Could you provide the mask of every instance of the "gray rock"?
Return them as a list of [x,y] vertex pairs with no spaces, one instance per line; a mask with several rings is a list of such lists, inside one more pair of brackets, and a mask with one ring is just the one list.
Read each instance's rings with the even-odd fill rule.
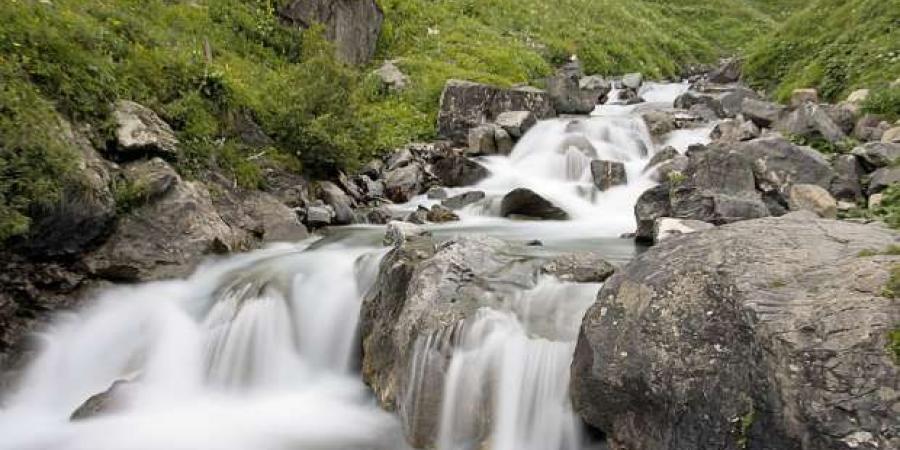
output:
[[893,167],[886,167],[876,170],[872,175],[868,187],[867,192],[869,196],[879,193],[892,185],[900,182],[900,167],[895,166]]
[[429,209],[425,207],[420,205],[417,209],[409,214],[404,220],[407,222],[412,223],[418,225],[425,225],[428,221],[428,215],[430,211]]
[[[437,438],[444,378],[454,346],[455,331],[482,307],[499,307],[516,292],[536,285],[540,261],[522,257],[523,249],[490,237],[472,236],[452,240],[437,246],[427,237],[408,237],[402,245],[395,247],[383,258],[375,285],[363,302],[360,319],[360,332],[362,344],[362,376],[382,405],[392,410],[398,409],[410,444],[418,449],[433,446]],[[414,379],[410,376],[413,363],[418,369]]]
[[126,186],[118,186],[117,189],[128,189],[136,198],[132,201],[137,202],[136,206],[152,201],[164,195],[181,180],[177,173],[170,165],[160,158],[132,163],[125,166],[122,173]]
[[828,190],[834,177],[834,172],[829,163],[820,153],[808,147],[797,146],[779,136],[770,136],[747,142],[736,144],[735,149],[751,159],[758,189],[764,193],[779,196],[783,199],[782,203],[786,204],[788,189],[791,184],[816,184]]
[[726,119],[716,124],[709,136],[713,141],[721,143],[731,143],[751,140],[760,136],[761,132],[757,125],[750,121],[745,121],[739,117],[735,119]]
[[291,25],[308,28],[317,23],[324,25],[325,36],[334,43],[337,54],[344,62],[354,65],[360,65],[368,63],[374,55],[383,20],[383,12],[375,0],[291,0],[278,10],[280,17]]
[[827,105],[821,105],[825,112],[834,123],[839,127],[844,134],[849,134],[853,132],[856,124],[857,116],[856,110],[849,106],[843,104],[835,105]]
[[135,102],[120,99],[115,105],[113,116],[116,122],[116,150],[124,158],[132,159],[148,154],[154,154],[174,159],[178,154],[178,141],[172,128],[153,111]]
[[482,155],[490,155],[498,153],[497,147],[496,134],[500,128],[493,124],[486,124],[475,127],[469,130],[468,135],[468,146],[466,150],[466,154],[475,156]]
[[898,239],[897,234],[879,226],[815,219],[802,212],[783,217],[748,221],[691,234],[646,251],[607,280],[584,319],[572,366],[571,396],[575,412],[620,449],[845,449],[855,437],[865,435],[869,443],[857,448],[895,448],[900,420],[895,410],[900,390],[900,369],[886,349],[889,332],[900,319],[895,302],[881,295],[899,256],[857,257],[861,250],[882,248]]
[[628,89],[635,90],[635,91],[639,90],[643,83],[643,75],[640,73],[630,73],[623,76],[621,82],[623,87]]
[[652,110],[643,113],[641,116],[647,126],[650,133],[655,139],[663,136],[678,128],[678,125],[672,112],[657,110]]
[[776,129],[790,136],[800,136],[808,138],[821,138],[833,143],[837,143],[847,138],[843,131],[829,116],[824,109],[815,103],[806,102],[801,104],[793,111],[789,113],[774,125]]
[[507,111],[498,115],[496,119],[496,124],[505,130],[512,138],[517,139],[521,138],[527,131],[537,123],[537,119],[531,111]]
[[466,144],[469,129],[493,121],[503,112],[512,111],[531,111],[537,119],[541,119],[556,116],[549,96],[545,91],[528,87],[509,89],[459,80],[449,80],[442,93],[438,118],[438,135],[457,144]]
[[449,198],[442,201],[442,205],[454,210],[462,209],[467,206],[483,200],[486,196],[483,191],[470,191]]
[[654,243],[655,233],[655,223],[657,219],[669,216],[671,212],[669,187],[665,184],[660,184],[644,192],[638,199],[635,205],[634,212],[637,224],[637,229],[635,235],[636,241],[649,244]]
[[819,104],[817,89],[796,89],[792,92],[791,99],[791,106],[795,107],[799,107],[806,104]]
[[881,142],[885,143],[900,144],[900,127],[894,127],[884,131],[882,137]]
[[643,170],[645,172],[655,167],[664,162],[680,156],[680,153],[674,147],[668,146],[653,155]]
[[387,224],[393,220],[393,216],[392,212],[388,207],[384,206],[380,206],[369,209],[365,214],[365,223],[372,224]]
[[593,252],[580,252],[560,255],[548,261],[541,266],[541,272],[552,275],[564,281],[583,283],[600,283],[604,281],[612,275],[616,269],[615,267],[603,258],[600,254]]
[[426,218],[429,222],[440,223],[450,222],[459,220],[459,216],[454,213],[450,208],[439,204],[436,204],[431,207],[426,216]]
[[448,198],[447,190],[441,187],[435,186],[426,191],[426,195],[428,199],[439,200],[443,200]]
[[547,91],[550,96],[553,106],[557,113],[564,114],[588,114],[593,111],[596,105],[597,97],[590,95],[584,95],[580,87],[578,75],[571,75],[564,73],[559,73],[547,80]]
[[721,84],[738,82],[740,80],[742,73],[742,60],[738,58],[731,58],[724,61],[714,70],[708,75],[708,80],[713,83],[717,83]]
[[501,203],[501,210],[500,215],[503,217],[511,217],[509,216],[545,220],[568,220],[568,214],[564,211],[530,189],[524,188],[518,188],[511,191],[504,196]]
[[796,184],[791,186],[788,201],[789,206],[791,211],[799,211],[804,210],[816,213],[820,218],[837,219],[837,201],[830,195],[828,191],[817,185],[805,184]]
[[590,166],[594,185],[601,191],[605,191],[612,187],[627,184],[627,176],[624,163],[611,161],[597,160],[592,160]]
[[344,225],[353,223],[354,215],[353,210],[355,203],[352,198],[345,193],[341,188],[334,183],[329,181],[320,181],[317,187],[317,197],[323,201],[327,205],[331,207],[335,214],[332,222],[337,225]]
[[380,159],[374,159],[370,161],[360,170],[360,174],[368,176],[371,180],[377,180],[381,178],[381,174],[385,167],[385,162]]
[[651,176],[653,180],[662,183],[669,182],[673,182],[682,177],[687,170],[690,164],[690,159],[687,157],[679,154],[673,158],[664,161],[650,169],[653,172]]
[[419,237],[428,235],[428,232],[423,228],[417,225],[408,222],[396,221],[390,221],[386,227],[386,232],[383,241],[383,246],[396,247],[402,246],[410,237]]
[[214,208],[207,188],[199,182],[181,182],[171,188],[167,194],[156,201],[135,210],[120,219],[113,233],[102,246],[85,258],[85,263],[89,271],[96,276],[117,281],[143,281],[185,276],[206,254],[226,252],[240,247],[243,240],[240,233],[229,226]]
[[295,242],[309,237],[307,229],[299,220],[296,212],[279,201],[271,195],[263,192],[254,192],[244,202],[243,206],[246,214],[259,224],[257,228],[262,242],[266,243],[277,242]]
[[786,113],[786,109],[784,106],[774,103],[751,98],[744,98],[742,101],[741,110],[743,115],[760,127],[768,127],[772,124],[779,121]]
[[494,133],[494,137],[496,145],[496,153],[500,155],[508,155],[512,152],[514,145],[513,139],[508,132],[501,128],[497,128]]
[[612,84],[607,80],[597,75],[593,75],[580,78],[578,83],[582,97],[588,99],[596,105],[605,103],[612,88]]
[[131,382],[126,380],[117,380],[105,391],[91,396],[72,413],[69,420],[73,422],[87,419],[122,410],[124,405],[127,401],[129,386],[131,386]]
[[863,198],[862,194],[861,179],[864,172],[862,167],[856,156],[850,155],[839,155],[834,159],[833,166],[835,177],[831,184],[829,191],[836,199],[855,203]]
[[473,185],[488,177],[490,173],[486,168],[477,162],[464,156],[458,155],[450,155],[435,162],[432,166],[432,171],[442,185],[449,187],[457,187]]
[[653,230],[653,242],[658,243],[662,241],[673,237],[705,230],[716,227],[712,224],[698,220],[684,219],[679,219],[666,217],[662,217],[655,220]]
[[858,120],[853,132],[853,136],[857,139],[864,142],[880,141],[887,130],[890,129],[890,124],[883,120],[878,115],[866,114]]
[[408,201],[413,197],[421,193],[424,188],[425,176],[423,167],[419,163],[414,163],[394,170],[386,173],[384,177],[385,187],[385,194],[387,198],[396,203],[404,203]]
[[331,225],[335,215],[333,208],[324,204],[320,206],[309,206],[306,211],[305,218],[305,224],[309,227],[314,229],[326,226]]
[[375,76],[377,77],[381,84],[383,91],[394,93],[400,92],[406,89],[410,82],[409,77],[406,75],[396,66],[394,61],[386,61],[383,65],[374,71]]
[[857,147],[853,149],[852,154],[861,160],[866,167],[871,170],[892,165],[900,159],[900,144],[885,143],[879,142],[870,142]]

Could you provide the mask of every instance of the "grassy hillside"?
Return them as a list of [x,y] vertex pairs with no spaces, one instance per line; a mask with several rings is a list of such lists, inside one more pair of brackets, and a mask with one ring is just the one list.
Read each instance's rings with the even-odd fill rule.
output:
[[[379,59],[401,58],[399,65],[413,77],[411,89],[399,95],[380,94],[369,68],[350,68],[337,63],[318,29],[302,32],[281,27],[273,13],[279,0],[4,0],[0,6],[0,240],[28,229],[28,205],[54,201],[74,164],[73,150],[52,130],[60,118],[92,127],[99,149],[111,136],[110,105],[118,99],[132,99],[153,108],[176,129],[182,142],[182,157],[175,164],[184,175],[198,177],[213,169],[247,188],[264,187],[262,168],[273,165],[318,176],[353,167],[376,153],[411,140],[433,137],[438,96],[446,78],[457,77],[502,84],[534,81],[551,73],[554,65],[577,53],[591,72],[610,73],[640,71],[653,76],[675,75],[684,64],[713,61],[719,55],[738,51],[755,37],[774,28],[774,19],[797,1],[753,0],[636,0],[625,2],[610,0],[380,0],[387,17],[378,50]],[[249,148],[237,138],[236,119],[240,115],[252,117],[274,141],[268,149]]]
[[[803,87],[816,87],[826,100],[838,100],[854,89],[863,87],[884,90],[888,83],[900,77],[900,0],[815,0],[789,18],[777,32],[762,37],[751,45],[746,72],[759,86],[767,88],[779,99],[787,99],[793,89]],[[900,94],[882,91],[882,106],[874,106],[887,112],[900,107]]]

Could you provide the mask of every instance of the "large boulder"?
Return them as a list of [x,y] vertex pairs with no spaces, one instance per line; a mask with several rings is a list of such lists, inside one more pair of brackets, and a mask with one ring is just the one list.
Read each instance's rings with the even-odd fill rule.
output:
[[861,180],[864,173],[863,167],[860,163],[858,158],[852,155],[840,155],[835,158],[833,165],[835,176],[831,184],[829,191],[836,199],[855,203],[862,198],[862,189]]
[[284,21],[295,26],[308,28],[318,23],[324,27],[326,37],[335,44],[337,55],[346,63],[357,65],[368,63],[374,55],[383,20],[383,12],[375,0],[291,0],[278,10],[279,14]]
[[556,116],[549,95],[544,90],[528,87],[523,87],[508,89],[461,80],[450,80],[446,83],[441,97],[438,118],[438,132],[441,137],[451,140],[458,144],[465,144],[468,136],[468,130],[485,123],[493,122],[501,113],[509,111],[530,111],[539,119]]
[[142,281],[185,276],[206,254],[221,253],[240,248],[243,242],[242,236],[228,225],[214,208],[207,188],[202,183],[179,181],[163,196],[157,200],[134,210],[121,219],[113,233],[102,246],[85,258],[86,266],[91,273],[102,278],[121,281]]
[[140,104],[126,100],[120,100],[115,105],[113,114],[116,124],[116,144],[115,148],[118,156],[124,159],[134,159],[149,154],[158,155],[167,158],[175,158],[178,154],[178,141],[172,128],[152,110]]
[[710,134],[710,137],[714,142],[727,143],[746,141],[754,139],[760,136],[761,130],[753,121],[743,120],[740,116],[735,119],[726,119],[716,124]]
[[871,170],[892,165],[896,162],[900,160],[900,144],[876,142],[870,142],[857,147],[853,149],[852,154],[861,160],[866,167]]
[[263,192],[256,192],[249,195],[243,204],[244,211],[257,224],[254,229],[260,241],[265,243],[278,242],[295,242],[309,237],[306,227],[300,221],[296,212],[271,195]]
[[590,92],[583,92],[580,86],[579,74],[571,74],[564,71],[562,71],[547,80],[547,91],[551,99],[553,106],[557,113],[564,114],[588,114],[593,111],[596,106],[599,97]]
[[449,187],[459,187],[473,185],[488,177],[490,173],[486,168],[477,162],[471,159],[461,155],[450,155],[436,161],[431,168],[434,175],[442,185]]
[[352,223],[354,218],[353,208],[356,202],[335,183],[328,181],[320,181],[317,187],[317,197],[323,201],[327,205],[331,207],[335,214],[333,219],[333,223],[339,225],[344,225]]
[[782,118],[786,111],[784,106],[774,103],[752,98],[743,98],[741,107],[742,113],[745,117],[753,122],[760,127],[768,127]]
[[703,221],[688,219],[678,219],[666,217],[662,217],[655,220],[653,232],[653,242],[658,243],[664,240],[683,235],[714,228],[714,225]]
[[519,139],[532,127],[538,122],[535,116],[531,111],[508,111],[499,114],[496,119],[496,124],[502,128],[514,139]]
[[709,73],[708,80],[713,83],[717,83],[722,84],[738,82],[741,79],[743,62],[738,58],[730,58],[723,61],[716,69]]
[[625,166],[622,162],[599,160],[592,160],[590,166],[594,185],[601,191],[605,191],[613,187],[627,184],[627,176]]
[[386,173],[384,179],[386,197],[392,201],[399,203],[404,203],[408,201],[413,197],[423,192],[425,188],[426,177],[424,172],[424,168],[418,163],[414,163],[396,169]]
[[[363,301],[360,328],[362,343],[362,373],[364,381],[373,389],[380,403],[388,409],[399,409],[409,441],[415,448],[424,448],[434,444],[437,438],[445,373],[454,349],[453,332],[482,307],[501,308],[514,291],[536,285],[540,261],[523,258],[519,249],[494,238],[476,236],[456,239],[437,246],[430,238],[408,233],[402,240],[391,239],[395,246],[382,260],[375,285]],[[411,371],[414,361],[418,369],[412,378]]]
[[442,205],[453,210],[458,210],[487,198],[485,192],[481,191],[469,191],[464,193],[442,200]]
[[812,148],[795,145],[783,138],[776,136],[770,136],[735,145],[735,150],[745,155],[752,161],[758,189],[769,197],[777,199],[785,205],[790,185],[795,184],[815,184],[829,190],[835,174],[830,164],[821,154]]
[[880,141],[886,131],[890,129],[890,124],[884,120],[879,116],[871,114],[867,114],[858,119],[853,131],[853,137],[861,141],[867,142],[872,141]]
[[504,196],[501,202],[501,210],[500,215],[504,217],[515,217],[544,220],[567,220],[569,214],[538,194],[531,190],[526,188],[518,188],[511,191]]
[[837,217],[837,202],[827,190],[818,185],[804,184],[796,184],[791,186],[788,199],[789,207],[792,211],[798,211],[803,210],[810,211],[823,218],[834,219]]
[[703,106],[714,112],[718,118],[732,118],[741,113],[744,100],[748,98],[757,99],[759,95],[747,88],[740,86],[727,86],[722,88],[713,88],[702,90],[689,90],[675,99],[674,106],[681,109],[691,110],[697,106]]
[[663,218],[671,215],[670,194],[668,184],[661,184],[645,191],[638,199],[635,205],[634,212],[637,225],[635,236],[636,241],[647,244],[653,244],[656,235],[655,228],[657,219]]
[[867,192],[870,195],[877,194],[891,186],[900,182],[900,167],[896,166],[891,167],[886,167],[876,170],[871,176],[868,187]]
[[884,288],[900,256],[859,257],[861,250],[881,249],[898,240],[897,234],[880,226],[816,219],[804,212],[783,217],[747,221],[692,234],[659,245],[642,254],[608,280],[584,318],[572,365],[571,394],[574,409],[589,425],[604,433],[613,449],[729,450],[748,449],[883,449],[900,447],[900,415],[896,414],[900,396],[900,369],[887,348],[890,332],[900,321],[900,310]]
[[815,103],[804,102],[773,125],[776,129],[790,136],[797,136],[814,139],[820,138],[832,143],[837,143],[848,138],[840,126],[834,122],[825,109]]

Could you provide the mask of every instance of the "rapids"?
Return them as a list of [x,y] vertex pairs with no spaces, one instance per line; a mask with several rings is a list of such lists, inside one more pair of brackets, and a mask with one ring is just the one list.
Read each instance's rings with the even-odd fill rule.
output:
[[[106,289],[82,310],[58,317],[40,336],[42,348],[13,391],[5,393],[0,408],[0,450],[243,449],[404,449],[403,422],[410,414],[382,412],[358,375],[357,327],[361,299],[375,280],[379,261],[387,250],[378,245],[383,227],[350,226],[325,239],[278,245],[251,253],[207,262],[188,278]],[[486,199],[461,211],[461,222],[428,226],[438,239],[464,233],[483,233],[514,241],[541,240],[549,253],[575,249],[597,251],[616,265],[628,261],[638,249],[619,234],[634,231],[633,206],[639,195],[654,183],[642,170],[655,151],[669,144],[683,151],[690,143],[705,142],[709,129],[683,130],[670,134],[667,141],[654,144],[634,106],[600,105],[591,117],[549,119],[538,124],[521,139],[510,155],[482,158],[492,175],[475,187],[448,189],[452,195],[475,189],[486,191]],[[454,352],[445,385],[438,441],[439,450],[476,450],[482,443],[472,441],[475,413],[490,416],[489,447],[493,450],[580,450],[591,446],[570,407],[567,393],[569,367],[582,316],[593,300],[600,285],[564,283],[547,276],[533,289],[519,292],[506,310],[482,309],[450,336],[428,336],[418,342],[410,376],[427,369],[429,354],[450,345]],[[527,186],[567,211],[573,220],[562,222],[524,222],[498,218],[499,201],[506,192]],[[600,193],[592,185],[590,168],[592,158],[625,163],[629,183]],[[115,393],[105,412],[89,419],[70,420],[72,413],[90,397],[113,386]],[[646,100],[670,105],[686,84],[647,84],[641,94]],[[408,210],[434,202],[421,195],[397,209]],[[405,393],[401,409],[415,408],[416,387]]]

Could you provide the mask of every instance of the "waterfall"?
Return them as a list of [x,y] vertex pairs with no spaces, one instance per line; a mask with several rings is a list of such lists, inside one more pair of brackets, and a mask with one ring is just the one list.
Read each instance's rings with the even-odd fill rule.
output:
[[[0,450],[243,449],[407,449],[402,432],[423,402],[441,401],[435,442],[439,450],[583,450],[587,444],[568,400],[569,368],[582,317],[601,285],[569,283],[542,276],[534,287],[503,294],[502,308],[478,310],[474,315],[415,341],[407,391],[399,394],[398,415],[380,410],[357,373],[358,324],[362,296],[375,281],[385,249],[375,246],[380,227],[350,227],[322,241],[280,245],[207,263],[186,279],[108,288],[82,310],[58,317],[41,335],[41,350],[0,409]],[[448,189],[451,195],[473,190],[485,191],[485,199],[460,211],[461,222],[428,226],[437,238],[477,231],[513,241],[541,240],[546,255],[573,250],[595,250],[614,263],[626,262],[636,251],[633,243],[618,236],[634,230],[633,208],[637,198],[655,182],[643,171],[649,158],[666,144],[684,151],[690,143],[705,142],[709,129],[675,131],[663,142],[654,142],[634,106],[601,105],[592,116],[543,120],[522,137],[510,155],[481,158],[492,174],[476,186]],[[515,221],[498,217],[500,200],[510,189],[530,188],[570,214],[572,221]],[[628,182],[601,192],[592,184],[591,160],[623,162]],[[670,104],[686,85],[649,85],[640,94],[649,101]],[[86,399],[109,390],[98,414],[85,420],[69,420]],[[421,195],[396,208],[405,211],[436,202]]]

